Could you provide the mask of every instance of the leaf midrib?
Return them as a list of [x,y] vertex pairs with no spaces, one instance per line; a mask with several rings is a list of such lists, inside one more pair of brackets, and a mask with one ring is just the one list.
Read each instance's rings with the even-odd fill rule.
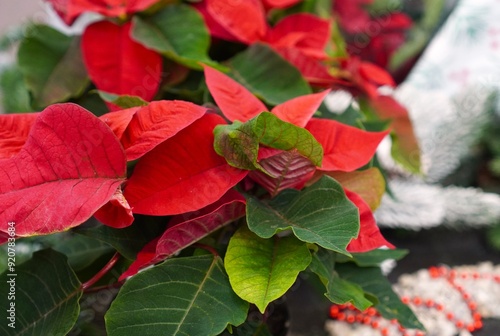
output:
[[217,259],[218,258],[214,257],[211,264],[206,273],[205,276],[202,281],[198,287],[196,292],[188,306],[186,308],[185,313],[179,322],[175,331],[174,332],[173,336],[178,335],[178,334],[183,323],[189,314],[189,313],[195,302],[204,285],[209,278],[209,276],[211,273],[215,264],[216,264]]

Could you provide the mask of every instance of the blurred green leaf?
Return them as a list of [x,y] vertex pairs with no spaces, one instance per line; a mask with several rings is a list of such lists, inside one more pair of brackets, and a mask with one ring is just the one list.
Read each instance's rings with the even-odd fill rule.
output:
[[30,104],[30,95],[28,90],[25,85],[23,75],[18,67],[13,65],[1,70],[0,75],[0,97],[3,110],[8,113],[19,112],[30,112],[34,111]]
[[208,51],[210,44],[210,35],[207,29],[203,18],[199,12],[190,6],[182,4],[171,4],[151,16],[144,18],[137,16],[133,17],[133,24],[132,37],[139,42],[149,48],[157,51],[169,58],[179,63],[191,68],[198,69],[202,68],[199,62],[217,66],[215,62],[208,57]]
[[389,320],[393,319],[397,319],[402,326],[406,328],[426,330],[408,306],[402,303],[397,294],[393,291],[391,283],[387,279],[381,272],[380,268],[376,267],[359,267],[351,263],[344,264],[336,264],[336,270],[343,279],[357,284],[362,287],[364,291],[376,297],[379,302],[374,306],[383,317]]
[[66,255],[69,263],[73,270],[78,271],[89,266],[102,255],[113,251],[113,248],[109,245],[101,241],[81,235],[74,235],[60,241],[51,248]]
[[79,37],[69,37],[46,25],[33,25],[29,30],[27,35],[21,42],[18,53],[18,63],[26,84],[32,95],[33,101],[32,105],[38,110],[52,104],[80,96],[90,83],[81,55]]
[[144,245],[162,234],[165,230],[167,220],[163,217],[154,217],[136,216],[134,223],[130,226],[121,229],[117,229],[102,225],[97,224],[81,226],[73,229],[74,232],[100,240],[112,246],[124,257],[131,260],[135,260],[137,254],[144,246]]
[[368,252],[360,253],[352,253],[350,258],[345,256],[339,255],[336,260],[338,262],[346,262],[351,261],[355,263],[361,267],[375,267],[380,266],[383,261],[391,259],[399,260],[405,257],[409,252],[408,250],[400,249],[377,249]]
[[371,306],[372,302],[366,298],[363,290],[360,286],[340,278],[334,270],[335,266],[335,256],[333,252],[324,249],[320,249],[317,253],[313,255],[312,262],[310,266],[311,271],[317,274],[326,289],[325,296],[334,303],[339,304],[351,303],[362,311]]
[[127,109],[132,107],[143,106],[148,105],[148,102],[137,96],[125,95],[119,95],[102,91],[97,90],[97,92],[102,99],[106,102],[111,103],[123,109]]

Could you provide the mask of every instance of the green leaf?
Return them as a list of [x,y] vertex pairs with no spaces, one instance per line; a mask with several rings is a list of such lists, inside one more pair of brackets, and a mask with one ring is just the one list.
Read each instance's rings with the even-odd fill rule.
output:
[[263,314],[269,303],[281,297],[294,283],[299,273],[307,268],[311,261],[311,255],[305,243],[301,242],[292,236],[282,238],[264,239],[257,236],[245,227],[241,227],[232,237],[229,243],[224,263],[232,288],[241,298],[256,305]]
[[148,102],[137,96],[127,95],[118,95],[102,91],[96,90],[100,97],[105,101],[113,104],[123,109],[127,109],[132,107],[143,106],[148,105]]
[[[15,268],[0,275],[0,290],[2,294],[0,300],[4,316],[3,320],[0,324],[0,335],[66,335],[76,322],[80,309],[78,301],[82,294],[81,285],[76,276],[67,263],[66,256],[47,248],[46,250],[35,252],[32,259]],[[8,312],[3,309],[15,309],[14,313]],[[15,315],[15,319],[8,318]]]
[[80,38],[67,36],[48,26],[42,25],[35,25],[29,28],[29,33],[20,45],[18,53],[18,64],[23,74],[26,85],[32,94],[34,107],[40,109],[54,103],[66,101],[71,98],[80,96],[89,84],[89,79],[82,58],[80,47]]
[[293,66],[284,59],[268,46],[260,43],[255,43],[244,51],[231,59],[227,64],[231,70],[229,75],[242,84],[254,94],[266,102],[272,105],[277,105],[298,96],[309,94],[312,92],[310,87],[302,76],[298,69]]
[[34,111],[30,104],[30,97],[29,92],[25,85],[23,76],[18,66],[9,66],[1,71],[0,76],[0,92],[1,90],[0,99],[3,110],[8,113],[17,112],[29,112]]
[[113,248],[109,245],[101,241],[81,235],[74,235],[72,236],[60,241],[52,247],[55,250],[64,254],[68,257],[68,262],[72,269],[76,271],[81,270],[89,266],[102,255],[113,251]]
[[390,259],[400,260],[408,254],[409,250],[399,249],[378,249],[367,252],[361,253],[352,253],[351,258],[339,255],[336,260],[338,262],[343,262],[352,261],[361,267],[375,267],[379,266],[384,261]]
[[311,186],[300,191],[288,189],[282,192],[275,198],[267,202],[251,198],[247,198],[247,220],[250,230],[263,238],[268,238],[280,231],[291,229],[301,241],[317,244],[327,249],[348,255],[346,248],[350,241],[358,235],[359,229],[359,210],[346,196],[341,185],[328,176],[323,176],[320,180]]
[[317,166],[321,165],[323,154],[323,149],[320,143],[305,129],[283,121],[273,114],[269,112],[264,112],[244,123],[237,121],[230,125],[217,125],[214,131],[215,136],[214,147],[217,153],[225,158],[230,165],[242,169],[252,170],[257,169],[265,173],[268,173],[258,162],[259,145],[264,145],[273,148],[287,151],[292,150],[297,150],[300,154],[308,159]]
[[71,231],[100,240],[112,246],[124,257],[131,260],[135,260],[138,252],[149,242],[163,233],[166,225],[166,220],[162,217],[149,217],[136,215],[136,219],[131,226],[121,229],[117,229],[102,225],[98,225],[82,226],[76,228]]
[[231,332],[227,330],[219,336],[273,336],[268,327],[265,323],[260,323],[253,320],[250,320],[241,325],[236,328],[232,328]]
[[486,239],[487,239],[488,244],[493,248],[498,251],[500,250],[500,223],[499,225],[498,223],[487,229]]
[[410,37],[406,39],[405,43],[398,48],[391,56],[389,64],[389,70],[394,71],[408,63],[412,58],[416,58],[427,45],[438,27],[445,13],[443,9],[446,3],[444,0],[423,0],[423,7],[424,5],[423,15],[407,34]]
[[311,271],[317,274],[326,289],[325,295],[331,302],[338,304],[344,304],[350,302],[360,310],[363,311],[372,305],[372,302],[366,298],[363,289],[357,285],[341,278],[338,275],[334,270],[335,261],[334,260],[335,257],[333,252],[322,249],[320,249],[313,257],[310,267]]
[[336,264],[336,270],[343,279],[353,282],[362,287],[364,291],[373,295],[380,301],[374,306],[386,320],[397,319],[403,327],[412,329],[414,328],[424,330],[423,326],[408,306],[402,303],[398,296],[393,290],[391,284],[381,272],[380,268],[376,267],[359,267],[351,263]]
[[350,104],[343,112],[339,114],[333,113],[325,113],[324,116],[330,119],[336,120],[344,124],[350,125],[355,127],[359,127],[360,122],[365,118],[362,113],[361,111],[356,108],[355,108],[353,104]]
[[109,336],[122,335],[132,336],[155,335],[173,335],[207,336],[220,334],[228,325],[239,325],[245,321],[248,309],[248,304],[242,300],[232,291],[221,259],[212,255],[171,259],[153,268],[140,273],[128,280],[122,288],[105,316],[106,328]]
[[202,69],[200,62],[211,64],[215,64],[208,56],[208,51],[210,44],[210,34],[206,27],[202,16],[193,7],[182,4],[172,4],[167,6],[162,10],[147,18],[141,18],[136,15],[133,19],[132,37],[140,43],[151,49],[155,50],[161,53],[165,56],[181,64],[194,69]]

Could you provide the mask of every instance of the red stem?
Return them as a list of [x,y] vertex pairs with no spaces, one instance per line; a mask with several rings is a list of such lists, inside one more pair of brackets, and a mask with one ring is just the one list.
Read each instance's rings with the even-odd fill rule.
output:
[[217,253],[216,249],[211,246],[204,244],[198,243],[196,243],[192,246],[204,249],[211,253],[215,256],[219,256],[218,251]]
[[117,252],[116,252],[107,264],[96,274],[90,279],[87,282],[83,283],[81,287],[83,291],[87,290],[104,276],[116,263],[119,259],[121,255]]

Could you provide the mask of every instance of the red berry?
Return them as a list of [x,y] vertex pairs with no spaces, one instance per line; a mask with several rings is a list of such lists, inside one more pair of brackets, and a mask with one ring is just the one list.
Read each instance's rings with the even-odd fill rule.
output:
[[483,325],[482,321],[478,320],[477,319],[474,323],[474,327],[477,329],[481,329]]
[[418,297],[414,297],[413,299],[413,303],[418,306],[422,304],[422,300],[421,298],[417,296]]
[[468,304],[468,305],[471,310],[475,310],[477,309],[477,305],[474,301],[470,301]]

